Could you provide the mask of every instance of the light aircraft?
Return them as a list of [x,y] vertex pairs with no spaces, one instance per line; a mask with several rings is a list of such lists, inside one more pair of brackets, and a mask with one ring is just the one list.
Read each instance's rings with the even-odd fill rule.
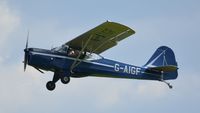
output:
[[117,61],[110,60],[101,56],[100,54],[105,51],[115,46],[122,40],[126,38],[135,33],[135,31],[128,27],[124,25],[118,23],[106,21],[100,25],[65,43],[59,47],[54,48],[49,50],[37,48],[28,48],[28,42],[29,32],[27,37],[26,46],[24,50],[25,54],[24,59],[24,72],[26,69],[27,64],[33,67],[42,73],[45,73],[41,70],[52,71],[54,74],[52,81],[47,82],[46,87],[50,91],[54,90],[56,86],[56,82],[60,79],[63,84],[66,84],[70,82],[70,77],[77,77],[75,78],[91,76],[97,77],[101,77],[122,78],[131,79],[154,80],[163,82],[167,84],[171,89],[172,87],[166,80],[176,79],[178,75],[178,68],[174,53],[170,48],[166,46],[162,46],[158,48],[146,64],[140,67],[129,64],[122,63]]

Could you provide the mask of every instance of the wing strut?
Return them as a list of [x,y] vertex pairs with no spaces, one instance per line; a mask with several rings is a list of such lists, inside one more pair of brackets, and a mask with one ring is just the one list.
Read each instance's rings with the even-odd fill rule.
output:
[[92,39],[93,35],[90,35],[90,36],[86,42],[84,46],[83,44],[83,47],[80,52],[76,58],[76,59],[73,63],[70,68],[70,72],[73,73],[73,69],[81,63],[83,61],[81,61],[77,63],[77,62],[80,57],[82,52],[84,52],[84,50],[87,46],[91,39]]
[[[73,71],[72,70],[82,62],[83,61],[81,61],[77,63],[78,59],[80,58],[81,54],[84,50],[88,44],[91,39],[93,35],[90,35],[90,36],[85,44],[81,50],[80,54],[78,55],[76,59],[73,63],[70,69],[70,70],[73,74]],[[127,30],[113,37],[107,41],[106,41],[100,45],[92,51],[89,53],[91,54],[97,50],[108,42],[111,41],[117,37],[118,37],[130,31],[130,29]]]

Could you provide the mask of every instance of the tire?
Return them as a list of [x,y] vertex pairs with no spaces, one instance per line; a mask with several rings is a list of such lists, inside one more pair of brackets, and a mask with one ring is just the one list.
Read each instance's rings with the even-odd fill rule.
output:
[[48,83],[47,81],[46,88],[50,91],[54,90],[56,86],[54,82],[50,81]]
[[68,84],[70,81],[70,77],[66,76],[65,76],[61,78],[61,82],[64,84]]

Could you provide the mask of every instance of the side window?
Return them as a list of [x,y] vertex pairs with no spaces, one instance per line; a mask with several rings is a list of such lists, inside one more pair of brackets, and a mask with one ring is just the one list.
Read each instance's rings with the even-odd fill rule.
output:
[[103,59],[103,57],[97,54],[93,53],[92,54],[88,53],[87,53],[85,58],[88,60],[98,60]]
[[66,47],[64,47],[62,51],[67,52],[68,48]]
[[84,59],[86,55],[86,52],[81,53],[81,51],[77,50],[69,49],[68,53],[66,54],[70,57],[76,58],[80,55],[78,54],[81,54],[79,58],[80,59]]

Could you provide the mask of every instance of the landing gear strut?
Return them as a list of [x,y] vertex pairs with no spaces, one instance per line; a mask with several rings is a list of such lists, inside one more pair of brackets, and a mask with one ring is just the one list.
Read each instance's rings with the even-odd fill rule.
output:
[[171,84],[165,81],[161,81],[167,84],[170,89],[174,88],[173,87]]
[[56,86],[56,82],[60,79],[63,84],[66,84],[70,82],[70,79],[69,74],[67,77],[66,74],[60,73],[55,72],[53,78],[53,80],[48,82],[47,81],[46,88],[50,91],[54,90]]
[[171,90],[173,87],[170,83],[166,82],[163,78],[163,73],[165,72],[161,71],[161,80],[159,81],[163,82],[168,85],[168,86]]

